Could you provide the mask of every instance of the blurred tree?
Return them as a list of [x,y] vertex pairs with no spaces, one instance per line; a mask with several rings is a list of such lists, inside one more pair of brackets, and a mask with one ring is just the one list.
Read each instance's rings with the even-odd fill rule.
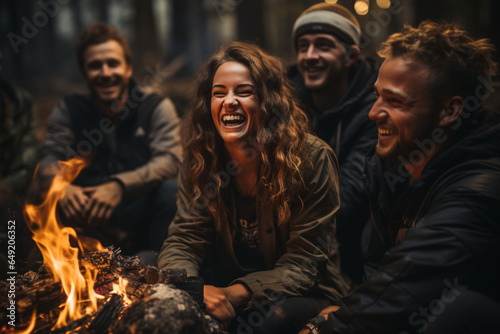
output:
[[163,58],[161,49],[159,46],[158,37],[153,10],[153,5],[152,0],[133,0],[133,7],[135,15],[135,35],[132,42],[134,52],[136,59],[135,76],[139,78],[143,77],[148,73],[147,69],[162,65]]
[[74,30],[78,33],[82,32],[84,28],[84,26],[83,21],[81,15],[82,11],[81,10],[80,1],[72,1],[70,4],[70,8],[72,16],[72,20],[74,25]]
[[490,17],[489,23],[491,24],[486,28],[493,33],[491,37],[496,47],[496,57],[497,61],[500,61],[500,1],[490,0],[491,7],[489,9]]
[[252,41],[257,43],[258,45],[267,49],[268,47],[265,29],[264,11],[265,9],[263,0],[254,0],[250,1],[246,0],[231,0],[235,4],[238,23],[238,39],[244,41]]
[[[184,76],[196,73],[201,64],[206,60],[206,56],[210,53],[209,44],[207,33],[207,27],[208,15],[207,10],[213,10],[211,7],[207,8],[202,1],[196,0],[185,0],[181,1],[173,0],[173,6],[172,43],[170,47],[170,54],[169,61],[181,56],[186,56],[186,65],[177,73]],[[214,3],[222,0],[213,0]]]
[[2,17],[2,32],[3,37],[1,46],[4,59],[4,76],[14,76],[18,78],[26,76],[28,72],[26,64],[28,59],[28,53],[25,52],[29,40],[23,35],[23,27],[26,23],[22,20],[23,16],[28,21],[31,17],[34,0],[23,0],[19,1],[0,1]]
[[171,46],[169,49],[170,58],[172,59],[180,55],[187,53],[189,48],[189,30],[187,27],[189,8],[189,1],[173,1],[172,9],[173,13],[172,18],[173,18],[172,29],[172,41]]
[[[97,14],[97,20],[100,21],[105,22],[109,22],[109,1],[107,0],[92,0],[92,5],[95,9],[95,11]],[[75,1],[73,2],[77,2],[79,1]]]

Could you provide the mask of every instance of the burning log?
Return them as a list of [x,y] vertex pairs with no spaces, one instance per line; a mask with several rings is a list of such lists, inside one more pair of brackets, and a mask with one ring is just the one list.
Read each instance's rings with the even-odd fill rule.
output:
[[57,309],[61,304],[65,302],[66,297],[62,291],[61,285],[59,282],[55,282],[50,277],[37,282],[31,287],[22,289],[17,298],[16,308],[20,323],[26,323],[30,321],[35,310],[50,310]]
[[[120,251],[110,247],[101,251],[88,253],[80,257],[80,261],[99,268],[93,289],[102,297],[98,302],[98,310],[92,314],[82,315],[82,317],[56,329],[52,329],[59,316],[66,297],[62,290],[60,283],[54,281],[49,268],[42,265],[37,273],[31,272],[19,276],[19,293],[17,301],[18,326],[25,327],[30,323],[33,313],[37,311],[36,324],[33,333],[63,333],[70,332],[99,334],[110,333],[129,333],[128,328],[135,328],[135,332],[142,333],[154,328],[163,333],[214,333],[224,333],[221,325],[211,317],[203,314],[203,279],[199,277],[188,277],[184,269],[159,270],[155,267],[146,266],[136,257],[121,256]],[[122,296],[115,294],[121,289]],[[85,266],[80,266],[80,270],[85,271]]]
[[210,328],[209,324],[199,306],[186,292],[173,288],[163,284],[158,284],[148,287],[145,294],[145,298],[133,304],[125,310],[121,319],[112,327],[111,331],[118,334],[145,333],[150,333],[154,332],[159,334],[184,333],[191,333],[195,334],[204,333],[223,333],[220,327],[217,329]]
[[147,266],[145,270],[145,277],[148,284],[167,283],[165,284],[172,283],[179,283],[186,282],[187,278],[187,272],[183,269],[174,269],[160,270],[156,267],[151,266]]
[[109,300],[101,309],[97,314],[92,322],[89,327],[89,332],[96,334],[103,334],[108,333],[108,330],[112,322],[116,320],[123,309],[123,297],[117,294],[113,294]]
[[200,307],[205,308],[203,291],[204,289],[204,281],[201,277],[195,276],[191,276],[186,278],[186,282],[181,282],[174,284],[176,288],[187,292],[195,302],[197,302]]
[[[128,333],[157,332],[173,334],[178,333],[222,333],[221,326],[213,319],[203,314],[203,280],[198,277],[187,277],[185,270],[177,269],[164,271],[153,267],[145,267],[139,257],[130,257],[122,256],[120,250],[112,248],[103,249],[97,241],[79,239],[75,230],[61,224],[57,219],[57,202],[64,194],[67,185],[71,183],[84,165],[82,161],[72,160],[60,163],[60,172],[56,175],[43,203],[26,205],[25,210],[28,225],[43,256],[44,263],[36,274],[32,272],[17,276],[16,287],[17,292],[16,301],[16,329],[25,328],[31,333]],[[7,318],[5,301],[0,300],[0,321]],[[0,291],[7,292],[8,287],[6,282],[0,282]]]
[[200,277],[191,276],[187,278],[187,272],[183,269],[172,269],[160,270],[156,267],[147,266],[145,275],[147,284],[155,284],[159,283],[172,284],[179,289],[187,292],[198,304],[203,310],[205,306],[203,302],[203,292],[204,280]]

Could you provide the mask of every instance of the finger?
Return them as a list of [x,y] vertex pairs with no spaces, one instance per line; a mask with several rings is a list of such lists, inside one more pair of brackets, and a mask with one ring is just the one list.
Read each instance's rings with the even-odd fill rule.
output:
[[226,329],[230,327],[229,326],[232,320],[235,316],[231,316],[231,311],[224,307],[222,308],[218,308],[212,309],[208,308],[206,309],[206,313],[210,315],[214,318],[218,320]]
[[206,306],[206,311],[215,318],[222,322],[227,327],[231,321],[231,320],[235,318],[236,314],[234,309],[230,302],[225,298],[220,298],[220,296],[213,296],[208,295],[204,299]]
[[78,206],[78,211],[82,211],[82,210],[85,206],[85,205],[89,198],[85,193],[82,193],[77,196],[76,197],[75,205],[76,203],[79,207]]
[[99,211],[97,213],[96,218],[96,222],[98,225],[102,225],[103,224],[107,221],[106,216],[107,216],[107,212],[110,210],[110,206],[105,204],[102,204]]
[[61,204],[61,205],[65,214],[67,218],[72,219],[73,219],[78,216],[78,215],[81,211],[81,206],[78,205],[75,200],[72,196],[62,199]]
[[102,223],[106,223],[111,217],[114,211],[114,208],[110,206],[105,210],[105,211],[102,218]]
[[61,210],[65,218],[71,218],[71,210],[67,203],[62,201],[59,202],[59,207]]
[[71,204],[67,204],[69,205],[65,206],[65,214],[67,218],[72,219],[77,215],[77,214],[74,208]]
[[320,312],[320,315],[326,315],[326,317],[329,313],[336,312],[340,307],[335,305],[331,305],[333,306],[330,306],[326,308]]
[[95,210],[93,210],[93,224],[94,226],[98,226],[101,225],[102,221],[103,210],[105,209],[105,205],[101,203],[99,203],[99,204],[95,206]]
[[68,201],[68,208],[72,213],[72,217],[75,217],[82,212],[83,208],[83,206],[80,202],[78,196],[74,197],[76,198],[69,198]]
[[96,200],[94,199],[93,198],[87,206],[85,211],[87,212],[88,219],[88,223],[93,226],[97,226],[97,219],[101,204]]

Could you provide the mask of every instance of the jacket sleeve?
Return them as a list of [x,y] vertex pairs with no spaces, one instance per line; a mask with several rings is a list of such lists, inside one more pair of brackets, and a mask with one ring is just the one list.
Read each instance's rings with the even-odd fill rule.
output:
[[306,294],[312,289],[324,283],[325,276],[333,275],[331,271],[333,265],[336,277],[328,277],[328,279],[337,279],[338,297],[345,292],[346,287],[340,275],[337,263],[337,247],[335,237],[335,214],[339,206],[338,177],[338,167],[336,158],[332,150],[325,145],[315,157],[313,155],[314,173],[308,184],[308,189],[306,195],[302,197],[302,207],[299,213],[293,214],[292,219],[289,224],[289,233],[286,245],[286,251],[277,261],[271,270],[255,272],[235,280],[232,284],[243,283],[252,290],[252,300],[277,300],[287,296],[301,296]]
[[[61,100],[52,113],[48,122],[46,133],[43,142],[39,170],[39,174],[49,177],[58,169],[57,161],[62,160],[67,160],[78,155],[72,148],[75,144],[76,139],[72,130],[72,126],[69,114],[64,100]],[[72,156],[71,152],[75,152]]]
[[176,178],[181,160],[181,149],[179,129],[179,119],[173,104],[169,99],[164,99],[158,106],[152,114],[150,123],[149,144],[151,156],[150,161],[136,169],[112,175],[112,179],[117,179],[123,184],[127,195],[141,193],[146,191],[168,178]]
[[366,106],[367,110],[358,115],[359,121],[353,121],[356,123],[360,123],[360,127],[356,129],[356,135],[357,137],[349,148],[344,148],[340,147],[340,151],[346,153],[340,167],[340,195],[342,204],[337,215],[338,222],[343,224],[342,228],[347,229],[357,229],[356,235],[359,235],[369,216],[368,195],[364,181],[362,177],[366,155],[375,142],[377,135],[377,128],[375,123],[368,118],[369,107]]
[[37,162],[39,150],[38,141],[35,132],[35,119],[33,109],[33,99],[30,93],[16,87],[16,94],[18,98],[19,109],[14,112],[19,114],[19,118],[16,117],[16,121],[11,128],[17,135],[19,139],[13,147],[5,148],[7,150],[15,150],[16,154],[13,155],[13,160],[8,162],[8,170],[5,177],[0,177],[0,189],[4,192],[17,194],[25,191],[30,181]]
[[169,227],[169,232],[160,252],[158,260],[158,266],[160,269],[173,268],[181,268],[186,269],[188,276],[197,276],[207,254],[209,249],[213,244],[214,233],[212,220],[208,216],[204,210],[198,210],[191,208],[189,204],[190,198],[190,192],[186,187],[184,179],[184,173],[179,173],[177,209],[176,215]]
[[496,185],[500,182],[499,173],[493,176],[472,178],[470,187],[451,187],[435,196],[427,212],[415,222],[415,226],[408,230],[404,241],[384,254],[377,272],[345,299],[345,303],[321,331],[321,333],[381,333],[398,332],[403,329],[414,331],[423,332],[435,311],[453,301],[463,288],[484,288],[488,294],[498,294],[497,284],[486,284],[487,280],[498,280],[499,274],[498,264],[491,263],[491,254],[498,254],[500,250],[499,240],[500,232],[497,209],[500,204],[500,191]]

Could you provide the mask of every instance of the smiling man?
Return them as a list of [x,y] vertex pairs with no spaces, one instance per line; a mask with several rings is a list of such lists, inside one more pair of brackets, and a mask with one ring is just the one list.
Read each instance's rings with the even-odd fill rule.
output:
[[340,249],[342,270],[348,274],[358,284],[361,279],[363,260],[361,254],[360,238],[362,229],[369,217],[368,200],[367,193],[362,177],[364,158],[377,136],[375,124],[368,118],[368,113],[375,100],[373,87],[378,71],[373,59],[361,57],[359,45],[361,33],[360,26],[355,16],[344,7],[337,4],[321,3],[312,6],[304,11],[297,19],[293,28],[293,41],[297,51],[297,64],[289,69],[289,73],[297,88],[299,97],[305,106],[313,132],[333,148],[338,158],[340,167],[340,186],[341,206],[337,214],[337,235]]
[[[401,33],[394,34],[382,45],[379,55],[385,59],[374,87],[377,99],[369,115],[378,127],[378,142],[366,159],[366,171],[373,221],[366,273],[368,279],[345,298],[340,309],[336,306],[324,311],[328,318],[320,333],[497,333],[500,313],[499,262],[490,256],[500,253],[500,229],[498,209],[500,205],[500,115],[482,106],[480,101],[491,87],[486,86],[497,73],[497,65],[493,58],[494,46],[486,39],[477,40],[455,25],[425,21],[417,29],[406,25]],[[302,333],[308,333],[322,318],[318,318]]]
[[[176,177],[181,159],[181,152],[178,128],[179,120],[174,106],[170,100],[159,96],[149,88],[138,86],[132,76],[131,52],[127,40],[118,34],[114,27],[101,23],[95,23],[85,29],[78,39],[77,54],[80,72],[90,92],[86,95],[77,94],[65,97],[56,108],[51,117],[43,146],[43,155],[40,166],[41,176],[51,175],[57,166],[57,161],[79,158],[87,159],[88,165],[71,185],[67,186],[65,195],[58,203],[63,220],[69,224],[77,224],[86,233],[99,239],[105,244],[112,244],[123,249],[124,253],[133,253],[145,249],[159,250],[167,232],[168,224],[175,214]],[[142,81],[147,83],[152,79],[147,77]]]

